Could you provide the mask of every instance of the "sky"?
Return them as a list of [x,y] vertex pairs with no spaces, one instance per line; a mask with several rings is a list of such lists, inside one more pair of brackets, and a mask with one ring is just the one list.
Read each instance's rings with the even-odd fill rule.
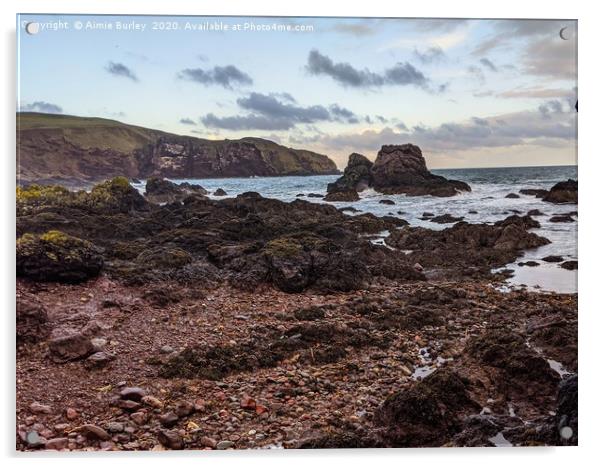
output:
[[236,139],[248,136],[262,137],[290,147],[307,149],[328,155],[343,169],[351,152],[358,152],[373,160],[382,145],[412,143],[420,146],[430,168],[561,165],[576,164],[577,158],[577,22],[573,20],[476,20],[440,19],[308,18],[21,15],[17,18],[18,54],[18,110],[109,118],[131,124],[208,139]]

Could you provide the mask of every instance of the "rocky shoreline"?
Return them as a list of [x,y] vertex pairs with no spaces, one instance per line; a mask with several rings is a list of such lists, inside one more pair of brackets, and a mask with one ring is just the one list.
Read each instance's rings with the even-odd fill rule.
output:
[[[494,224],[471,224],[461,221],[439,231],[415,227],[398,218],[364,214],[351,216],[331,205],[298,200],[288,203],[249,193],[219,200],[209,199],[201,188],[154,180],[142,196],[125,178],[116,178],[79,193],[56,186],[19,188],[17,199],[17,449],[116,450],[464,446],[529,445],[573,445],[577,443],[577,294],[535,293],[523,290],[499,291],[493,284],[504,282],[504,274],[491,272],[549,241],[537,234],[538,222],[529,216],[513,215]],[[383,246],[369,240],[385,230],[389,233]]]

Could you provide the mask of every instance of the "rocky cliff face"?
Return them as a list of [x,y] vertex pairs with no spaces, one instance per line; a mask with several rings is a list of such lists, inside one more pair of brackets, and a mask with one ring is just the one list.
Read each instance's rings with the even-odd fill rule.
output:
[[90,182],[117,176],[144,178],[153,176],[177,178],[275,176],[330,174],[338,173],[336,165],[327,156],[304,150],[292,149],[261,138],[245,138],[238,140],[215,141],[171,134],[103,119],[29,113],[19,113],[18,118],[17,140],[18,144],[18,170],[22,182]]
[[328,185],[328,194],[325,200],[336,201],[354,201],[357,196],[357,192],[369,187],[373,187],[377,191],[387,194],[399,194],[404,193],[411,196],[430,195],[441,197],[447,197],[452,196],[462,191],[471,191],[470,186],[464,182],[452,180],[430,173],[427,168],[425,160],[419,147],[411,144],[402,145],[386,145],[381,148],[374,163],[370,162],[367,158],[359,154],[351,154],[348,165],[343,174],[337,181]]

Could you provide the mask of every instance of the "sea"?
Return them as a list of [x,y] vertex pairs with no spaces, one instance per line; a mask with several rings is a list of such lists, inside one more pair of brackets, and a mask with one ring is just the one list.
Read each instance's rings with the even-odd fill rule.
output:
[[[473,190],[469,193],[463,193],[450,198],[439,198],[431,196],[410,197],[403,195],[384,195],[370,189],[360,193],[360,200],[352,203],[342,202],[329,203],[338,207],[354,207],[359,212],[347,212],[350,216],[368,212],[379,216],[390,215],[407,220],[411,225],[434,229],[444,229],[452,224],[439,224],[421,219],[425,211],[438,215],[447,213],[471,223],[493,223],[519,211],[522,216],[532,209],[538,209],[546,215],[535,217],[542,227],[533,231],[550,239],[551,243],[536,249],[528,250],[516,262],[503,267],[512,270],[514,274],[501,289],[507,290],[521,288],[542,292],[577,293],[577,271],[568,271],[559,267],[557,263],[542,262],[542,258],[549,255],[560,255],[566,260],[577,260],[577,215],[573,216],[575,223],[553,223],[548,220],[552,215],[577,211],[577,205],[558,205],[547,203],[535,197],[517,193],[521,188],[550,189],[556,182],[577,179],[577,166],[546,166],[539,167],[480,168],[430,170],[434,173],[468,183]],[[177,183],[185,181],[202,186],[212,194],[218,188],[225,189],[229,198],[253,190],[264,196],[289,202],[299,198],[316,203],[326,202],[320,197],[308,197],[309,193],[326,195],[327,184],[336,180],[339,175],[315,176],[225,178],[172,180]],[[535,261],[541,265],[535,267],[519,266],[518,262]],[[386,205],[378,202],[384,199],[391,199],[395,205]],[[133,185],[143,192],[145,182]],[[519,194],[519,198],[505,198],[510,193]]]

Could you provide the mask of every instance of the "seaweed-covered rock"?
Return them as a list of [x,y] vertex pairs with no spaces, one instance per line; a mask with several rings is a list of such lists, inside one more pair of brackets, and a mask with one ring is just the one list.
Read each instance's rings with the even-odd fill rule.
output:
[[468,382],[456,373],[448,369],[440,369],[408,388],[395,393],[385,400],[375,413],[375,423],[382,428],[382,435],[385,445],[393,447],[417,447],[440,446],[450,440],[453,435],[459,432],[465,416],[478,413],[480,409],[479,404],[472,400],[468,391]]
[[330,202],[354,202],[359,200],[360,198],[358,194],[355,190],[348,189],[340,190],[331,192],[327,194],[324,198],[325,201]]
[[559,387],[556,412],[554,419],[556,431],[556,444],[563,445],[578,445],[578,376],[575,374],[562,381]]
[[88,241],[77,238],[55,230],[51,230],[41,235],[27,233],[17,240],[16,255],[16,261],[17,275],[29,278],[38,281],[52,281],[76,283],[98,275],[103,265],[103,258],[99,249]]

